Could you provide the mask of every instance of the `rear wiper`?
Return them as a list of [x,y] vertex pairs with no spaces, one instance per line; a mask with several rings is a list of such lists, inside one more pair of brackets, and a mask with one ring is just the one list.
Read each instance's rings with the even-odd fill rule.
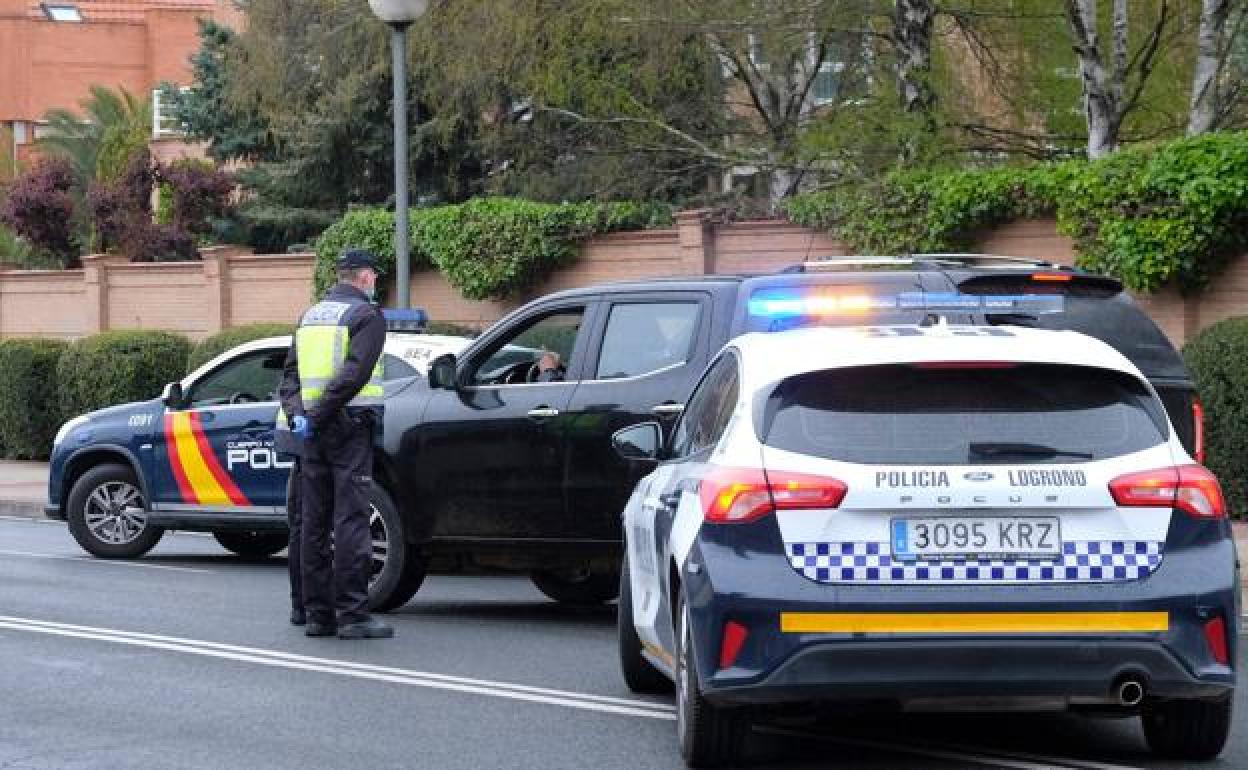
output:
[[1039,444],[1012,442],[971,442],[968,447],[970,453],[974,456],[988,457],[1007,456],[1026,456],[1049,457],[1064,456],[1085,459],[1092,459],[1094,454],[1087,452],[1067,450]]

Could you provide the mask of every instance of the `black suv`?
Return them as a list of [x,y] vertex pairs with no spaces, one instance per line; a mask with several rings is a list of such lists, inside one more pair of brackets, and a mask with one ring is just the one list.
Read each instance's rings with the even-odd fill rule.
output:
[[[1176,349],[1114,280],[1034,260],[978,255],[918,255],[898,258],[850,258],[807,263],[774,275],[689,277],[602,285],[552,294],[527,304],[496,323],[459,355],[435,359],[425,380],[387,400],[385,448],[378,456],[377,480],[398,509],[385,568],[374,582],[374,603],[381,609],[397,607],[413,596],[427,570],[494,569],[528,572],[542,591],[556,600],[581,603],[606,601],[617,594],[621,547],[620,514],[641,470],[617,457],[609,439],[620,427],[657,418],[670,428],[707,361],[730,339],[742,333],[808,325],[914,324],[937,312],[953,324],[1016,325],[1080,331],[1109,343],[1133,361],[1156,387],[1185,446],[1199,458],[1199,407],[1191,380]],[[843,312],[798,311],[785,295],[833,297]],[[552,382],[535,364],[545,350],[557,353],[563,365]],[[1037,313],[1029,300],[1046,297],[1056,300]]]

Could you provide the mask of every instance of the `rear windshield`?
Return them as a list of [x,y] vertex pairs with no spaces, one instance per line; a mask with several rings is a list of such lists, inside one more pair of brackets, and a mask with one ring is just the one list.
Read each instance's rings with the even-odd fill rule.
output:
[[1168,435],[1163,409],[1140,381],[1122,373],[1092,368],[1044,364],[1022,364],[1001,368],[929,368],[923,365],[882,365],[811,372],[785,380],[774,389],[765,402],[760,439],[768,446],[828,459],[867,464],[922,464],[1077,463],[1117,456],[1149,448],[1165,441]]

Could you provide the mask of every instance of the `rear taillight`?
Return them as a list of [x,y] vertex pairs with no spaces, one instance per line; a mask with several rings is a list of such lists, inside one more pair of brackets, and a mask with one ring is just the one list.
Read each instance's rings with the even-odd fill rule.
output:
[[1185,465],[1129,474],[1115,478],[1109,484],[1110,491],[1119,506],[1167,506],[1177,508],[1196,518],[1224,518],[1226,514],[1225,503],[1218,481],[1208,470],[1199,465]]
[[1199,398],[1194,398],[1191,406],[1193,425],[1193,455],[1197,463],[1203,464],[1205,460],[1204,410],[1203,405]]
[[705,520],[718,523],[742,523],[757,520],[777,510],[837,508],[848,490],[844,482],[826,477],[780,471],[765,472],[756,469],[718,468],[713,470],[702,480],[699,489]]
[[1074,277],[1073,273],[1055,272],[1037,272],[1030,275],[1032,281],[1044,283],[1068,283],[1073,281]]
[[1225,622],[1221,615],[1205,622],[1203,629],[1211,654],[1216,662],[1225,665],[1229,665],[1229,648]]
[[719,668],[723,669],[733,667],[749,633],[748,628],[739,622],[733,621],[728,621],[724,624],[721,642]]

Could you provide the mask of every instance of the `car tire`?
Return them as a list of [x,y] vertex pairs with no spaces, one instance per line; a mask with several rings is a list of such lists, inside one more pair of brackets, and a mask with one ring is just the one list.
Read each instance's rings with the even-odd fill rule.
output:
[[1232,700],[1229,695],[1215,700],[1179,699],[1160,700],[1147,703],[1141,716],[1143,729],[1149,747],[1156,754],[1164,758],[1193,761],[1211,760],[1219,755],[1227,740],[1232,720]]
[[150,551],[162,538],[164,530],[148,522],[145,501],[135,473],[129,466],[117,463],[108,463],[91,468],[76,480],[68,496],[66,516],[70,533],[83,549],[97,558],[137,559]]
[[676,669],[677,713],[677,728],[680,751],[687,765],[692,768],[708,768],[736,764],[741,753],[750,724],[748,709],[719,707],[707,701],[701,691],[693,659],[693,650],[688,609],[681,594],[678,600],[676,639],[677,651]]
[[645,658],[641,642],[634,624],[629,566],[626,556],[621,569],[619,592],[619,603],[617,611],[618,641],[618,650],[622,674],[626,684],[632,692],[640,694],[658,694],[672,692],[674,684],[671,680]]
[[611,572],[599,572],[572,569],[556,571],[546,570],[532,572],[530,576],[533,583],[545,596],[559,603],[581,606],[594,606],[603,604],[617,597],[619,589],[619,574]]
[[427,573],[428,559],[418,545],[407,542],[406,528],[389,494],[374,481],[370,490],[370,529],[373,551],[372,571],[369,584],[369,605],[371,610],[385,613],[405,605],[419,589]]
[[286,534],[267,532],[257,532],[237,530],[213,532],[214,537],[221,546],[239,556],[246,558],[266,558],[275,554],[287,547],[289,538]]

